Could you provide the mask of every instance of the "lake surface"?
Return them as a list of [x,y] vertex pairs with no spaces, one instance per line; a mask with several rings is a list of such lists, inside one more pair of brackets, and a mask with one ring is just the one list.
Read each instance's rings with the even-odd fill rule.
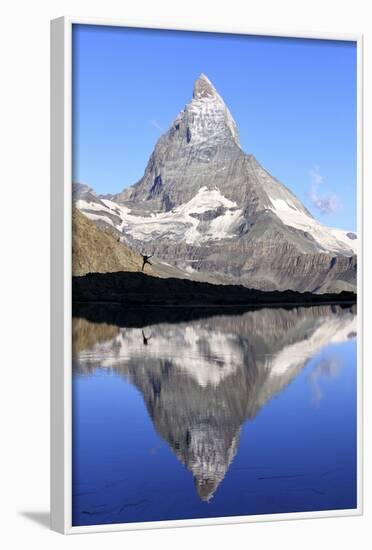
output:
[[74,311],[73,328],[73,525],[87,525],[327,510],[356,508],[356,307],[322,306],[290,309],[268,308],[252,311],[194,308],[138,308],[134,311],[100,305]]

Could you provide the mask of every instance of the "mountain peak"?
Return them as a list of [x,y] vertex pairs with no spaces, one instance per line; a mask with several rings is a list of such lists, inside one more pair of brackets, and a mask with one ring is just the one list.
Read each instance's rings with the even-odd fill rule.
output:
[[235,122],[223,99],[205,74],[202,72],[194,84],[192,100],[188,103],[185,109],[176,120],[177,125],[179,121],[179,117],[187,117],[187,142],[194,146],[197,142],[211,145],[228,141],[232,137],[235,143],[239,146],[238,134]]
[[217,95],[216,89],[208,78],[204,73],[201,73],[197,80],[195,81],[193,93],[193,99],[199,99],[207,97],[213,97]]

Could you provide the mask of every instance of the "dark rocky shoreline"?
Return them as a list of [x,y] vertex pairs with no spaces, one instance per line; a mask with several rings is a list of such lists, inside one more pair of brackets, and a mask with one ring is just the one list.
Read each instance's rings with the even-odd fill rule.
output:
[[355,304],[358,296],[352,292],[343,292],[336,294],[315,294],[307,292],[303,293],[292,291],[274,291],[268,292],[250,289],[240,285],[220,285],[175,278],[158,278],[139,272],[115,272],[111,273],[92,273],[82,276],[72,276],[72,296],[73,302],[88,303],[113,303],[130,305],[179,306],[243,306],[258,307],[262,306],[279,307],[324,304]]

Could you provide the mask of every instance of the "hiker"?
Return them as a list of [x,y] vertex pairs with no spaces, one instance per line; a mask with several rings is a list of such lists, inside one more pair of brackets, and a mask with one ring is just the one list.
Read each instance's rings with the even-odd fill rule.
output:
[[148,341],[150,340],[152,336],[151,335],[147,338],[146,338],[143,330],[142,329],[143,343],[146,347],[148,345]]
[[143,262],[141,271],[143,271],[146,264],[152,265],[152,264],[149,260],[152,256],[153,255],[148,256],[141,253],[142,259],[143,257]]

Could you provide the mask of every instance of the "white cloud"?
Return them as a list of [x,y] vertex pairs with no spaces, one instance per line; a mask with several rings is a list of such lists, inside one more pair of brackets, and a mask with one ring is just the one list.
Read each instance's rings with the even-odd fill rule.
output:
[[331,214],[339,211],[341,204],[340,200],[338,196],[334,194],[319,194],[319,188],[324,184],[324,179],[320,172],[319,166],[316,166],[310,170],[310,181],[311,179],[309,194],[310,199],[314,207],[323,214]]

